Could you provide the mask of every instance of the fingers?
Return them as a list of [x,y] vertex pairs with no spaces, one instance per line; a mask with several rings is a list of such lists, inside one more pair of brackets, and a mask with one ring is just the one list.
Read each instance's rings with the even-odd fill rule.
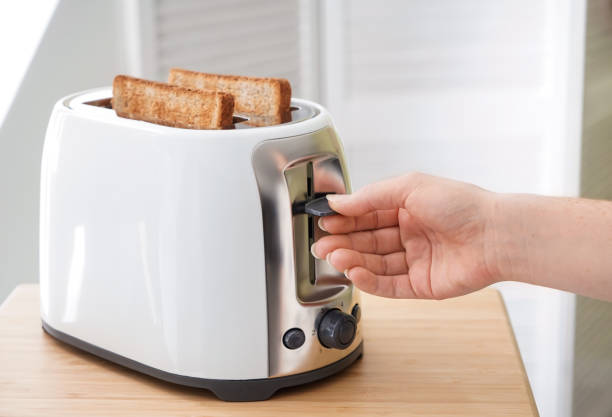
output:
[[378,229],[395,226],[398,224],[398,209],[392,209],[390,210],[378,210],[356,217],[348,217],[339,215],[319,218],[319,227],[323,230],[335,234],[367,230]]
[[347,249],[338,249],[331,253],[326,260],[336,269],[343,272],[361,290],[377,295],[394,298],[434,298],[429,278],[429,261],[425,259],[418,260],[412,264],[408,264],[405,251],[385,255],[365,254]]
[[362,253],[354,250],[346,249],[338,249],[330,253],[327,260],[336,270],[341,271],[349,270],[355,267],[360,266],[365,268],[376,274],[385,275],[394,275],[403,274],[408,272],[408,266],[406,262],[405,252],[397,252],[385,255],[381,255]]
[[392,275],[391,276],[375,274],[363,267],[359,266],[346,271],[347,277],[360,289],[365,292],[379,296],[391,298],[417,298],[415,293],[412,288],[409,275],[408,274]]
[[387,254],[404,250],[402,244],[400,237],[400,231],[398,227],[392,227],[374,230],[350,233],[349,234],[324,236],[314,243],[311,249],[312,253],[318,258],[325,258],[328,253],[340,248],[346,248],[361,252],[377,254]]
[[360,216],[372,211],[397,209],[405,206],[405,201],[410,194],[425,177],[423,174],[414,173],[385,180],[367,185],[356,192],[352,194],[344,195],[331,194],[327,195],[331,208],[337,212],[345,216]]

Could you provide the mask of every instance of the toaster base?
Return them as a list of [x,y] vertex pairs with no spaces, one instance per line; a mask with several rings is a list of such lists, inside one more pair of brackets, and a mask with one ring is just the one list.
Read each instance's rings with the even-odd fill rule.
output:
[[99,357],[150,376],[172,383],[186,386],[206,389],[210,391],[221,400],[238,402],[267,400],[279,389],[305,384],[328,377],[345,369],[362,356],[363,350],[363,341],[359,344],[357,348],[345,357],[324,367],[303,373],[274,378],[268,378],[245,380],[230,380],[208,379],[175,374],[160,370],[122,356],[74,337],[55,329],[42,320],[42,329],[56,339]]

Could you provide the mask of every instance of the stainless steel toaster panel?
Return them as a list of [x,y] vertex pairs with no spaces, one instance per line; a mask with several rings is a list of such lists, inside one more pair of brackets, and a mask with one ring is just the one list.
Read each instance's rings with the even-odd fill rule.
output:
[[[332,308],[338,308],[348,314],[359,299],[359,293],[344,276],[336,271],[324,260],[315,260],[310,253],[309,228],[314,227],[314,240],[325,233],[319,229],[314,217],[309,225],[308,214],[293,214],[293,205],[315,194],[350,192],[350,184],[341,144],[332,128],[328,127],[307,135],[264,141],[254,149],[252,160],[261,200],[263,218],[266,270],[269,361],[269,377],[275,377],[304,372],[321,367],[339,360],[351,353],[361,342],[361,327],[358,323],[356,336],[350,347],[344,350],[328,349],[320,344],[317,334],[317,322],[322,313]],[[291,328],[301,328],[306,336],[305,344],[294,350],[285,347],[282,340],[284,333]]]

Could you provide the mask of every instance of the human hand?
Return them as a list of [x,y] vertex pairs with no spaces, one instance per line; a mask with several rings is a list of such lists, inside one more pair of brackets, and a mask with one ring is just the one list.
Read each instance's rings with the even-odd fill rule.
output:
[[350,195],[328,195],[330,206],[341,215],[320,218],[319,227],[330,234],[319,239],[311,248],[313,255],[327,260],[337,270],[342,271],[359,289],[377,295],[396,298],[425,298],[440,299],[462,295],[490,285],[499,275],[496,263],[497,256],[493,242],[495,231],[493,216],[495,194],[472,185],[418,173],[413,173],[368,185]]

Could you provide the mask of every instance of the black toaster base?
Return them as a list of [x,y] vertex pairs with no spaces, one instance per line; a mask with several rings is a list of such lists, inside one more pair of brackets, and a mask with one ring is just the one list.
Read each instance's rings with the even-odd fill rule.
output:
[[99,357],[150,376],[172,383],[186,386],[206,389],[212,392],[221,400],[237,402],[260,401],[268,399],[279,389],[305,384],[328,377],[345,369],[362,356],[363,350],[363,342],[352,352],[347,356],[327,366],[304,373],[274,378],[269,378],[246,380],[229,380],[207,379],[180,375],[167,372],[151,367],[101,348],[59,331],[42,321],[42,327],[48,334],[63,342]]

